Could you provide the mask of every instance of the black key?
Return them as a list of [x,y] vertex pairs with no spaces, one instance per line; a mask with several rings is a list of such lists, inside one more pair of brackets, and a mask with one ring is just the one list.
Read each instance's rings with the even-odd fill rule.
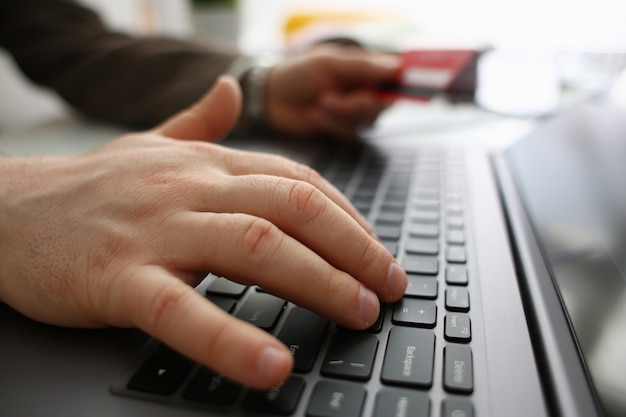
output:
[[444,335],[447,340],[457,342],[469,342],[471,339],[471,324],[469,316],[467,314],[457,313],[448,313],[445,318],[445,324]]
[[284,415],[289,415],[294,413],[296,409],[305,386],[305,382],[301,377],[292,376],[286,381],[268,391],[249,390],[245,397],[242,404],[245,409],[253,410],[268,413]]
[[223,297],[217,296],[207,296],[208,299],[214,304],[219,307],[223,310],[229,313],[232,313],[236,306],[236,302],[234,299],[230,298]]
[[365,389],[358,385],[324,380],[319,382],[314,388],[306,413],[307,417],[360,417],[366,395]]
[[368,380],[371,376],[372,368],[375,357],[378,344],[378,338],[372,334],[344,331],[339,331],[332,338],[322,365],[321,371],[322,375],[334,377],[361,380]]
[[241,308],[236,315],[237,318],[255,325],[264,330],[271,330],[275,325],[282,312],[286,306],[286,301],[267,293],[257,292],[252,292],[248,298],[244,302]]
[[439,252],[439,244],[438,240],[434,239],[422,238],[409,238],[406,243],[405,248],[407,253],[415,254],[428,255],[437,255]]
[[448,344],[444,350],[444,388],[449,391],[461,393],[471,393],[473,390],[473,377],[472,354],[470,347],[465,345]]
[[433,328],[436,323],[437,309],[436,302],[417,299],[404,298],[394,305],[394,310],[392,318],[393,323],[398,324],[402,324],[412,326]]
[[295,307],[289,313],[277,337],[282,342],[289,348],[294,358],[294,372],[310,372],[313,366],[319,350],[324,334],[328,325],[327,320],[310,311],[300,307]]
[[438,260],[436,257],[432,257],[417,255],[411,255],[407,254],[402,260],[402,266],[408,274],[409,273],[427,275],[437,275],[439,268]]
[[169,395],[175,392],[189,372],[192,366],[191,362],[179,356],[155,354],[149,357],[146,361],[131,378],[127,385],[129,389],[165,395]]
[[374,413],[372,417],[387,417],[391,416],[404,417],[430,417],[430,400],[427,394],[408,390],[400,389],[383,389],[378,393]]
[[472,417],[474,416],[472,403],[468,400],[463,398],[445,398],[442,403],[442,417]]
[[463,230],[459,230],[451,229],[446,232],[446,240],[448,244],[463,245],[465,242],[465,235]]
[[439,237],[439,225],[435,224],[428,224],[412,223],[408,225],[409,234],[410,236],[421,237]]
[[466,287],[452,286],[448,286],[446,289],[446,299],[445,301],[446,309],[450,311],[456,311],[465,312],[469,311],[470,306],[469,301],[469,295],[468,291]]
[[435,299],[438,294],[438,283],[435,277],[427,276],[423,276],[407,274],[407,287],[404,294],[405,297],[410,297],[431,299]]
[[377,236],[381,239],[398,240],[401,236],[401,227],[397,226],[381,225],[374,225],[374,230]]
[[429,330],[400,327],[395,327],[390,330],[381,376],[381,380],[385,383],[431,388],[433,379],[433,365],[435,342],[435,334]]
[[462,265],[448,265],[446,268],[446,283],[454,285],[468,285],[468,275],[466,267]]
[[247,286],[234,282],[224,278],[217,278],[206,288],[206,294],[222,295],[234,297],[240,297],[244,293],[247,288]]
[[457,246],[453,245],[446,248],[446,260],[451,263],[466,263],[466,254],[464,246]]
[[206,368],[200,368],[184,391],[183,396],[189,400],[221,405],[229,405],[235,402],[241,390],[241,386]]

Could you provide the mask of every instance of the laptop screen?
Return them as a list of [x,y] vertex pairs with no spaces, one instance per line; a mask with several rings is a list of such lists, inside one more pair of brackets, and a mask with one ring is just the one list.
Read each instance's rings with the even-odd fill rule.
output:
[[607,416],[614,417],[626,415],[626,184],[626,112],[605,101],[585,105],[516,144],[506,154],[527,212],[548,264],[600,403]]

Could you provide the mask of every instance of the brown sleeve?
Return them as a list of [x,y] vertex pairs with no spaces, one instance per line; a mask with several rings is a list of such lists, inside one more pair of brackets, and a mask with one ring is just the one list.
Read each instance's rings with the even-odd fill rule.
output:
[[215,46],[161,37],[138,38],[109,31],[95,13],[69,0],[0,0],[0,46],[8,50],[24,73],[36,83],[54,89],[71,105],[87,116],[104,121],[142,127],[155,125],[194,102],[210,88],[218,76],[226,71],[237,55],[236,51],[228,50]]

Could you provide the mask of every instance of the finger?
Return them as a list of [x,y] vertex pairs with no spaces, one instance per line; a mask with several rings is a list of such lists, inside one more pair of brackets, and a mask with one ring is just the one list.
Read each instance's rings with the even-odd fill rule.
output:
[[[245,212],[254,216],[266,219],[313,250],[337,268],[348,273],[376,292],[383,301],[394,301],[402,296],[404,289],[404,277],[391,274],[391,265],[397,263],[392,255],[377,241],[365,232],[354,219],[332,201],[317,188],[306,182],[277,177],[259,176],[247,176],[231,182],[224,190],[231,198],[220,198],[219,212],[235,212],[245,206]],[[253,206],[248,203],[254,201]]]
[[374,236],[373,229],[362,215],[341,192],[312,168],[279,155],[264,153],[254,153],[237,150],[225,150],[223,160],[228,169],[228,172],[233,175],[240,175],[261,174],[288,178],[307,182],[319,189],[335,203],[338,205],[358,222],[370,235]]
[[378,117],[389,105],[380,101],[377,96],[368,91],[361,90],[353,93],[344,94],[340,94],[330,91],[322,95],[319,102],[324,111],[338,119],[343,120],[349,120],[352,125],[359,126],[369,126],[373,125]]
[[[172,239],[167,243],[170,247],[169,263],[208,270],[245,284],[257,284],[267,291],[323,315],[331,320],[351,328],[363,329],[368,327],[377,319],[380,309],[378,298],[373,291],[348,274],[334,267],[312,250],[284,232],[267,220],[242,213],[188,213],[178,215],[176,228],[179,232],[184,231],[184,239]],[[174,252],[178,256],[172,259]]]
[[158,134],[178,139],[208,141],[217,141],[227,134],[237,121],[241,111],[241,92],[238,84],[232,77],[224,76],[219,78],[214,87],[200,100],[189,108],[179,113],[155,129]]
[[[211,211],[222,213],[245,213],[267,220],[311,249],[336,268],[346,272],[377,293],[383,301],[390,302],[399,299],[402,295],[406,286],[406,274],[396,264],[395,260],[382,244],[373,238],[347,213],[315,187],[305,182],[270,176],[251,175],[236,178],[220,189],[217,197],[213,197]],[[203,265],[196,265],[197,268],[206,269]],[[209,229],[205,233],[216,234]],[[175,245],[186,244],[177,241]]]
[[154,266],[145,266],[135,270],[127,276],[118,290],[116,299],[121,301],[116,307],[121,314],[125,314],[132,319],[132,323],[179,352],[200,363],[233,380],[258,389],[268,389],[279,384],[288,377],[292,369],[293,359],[288,349],[271,335],[249,324],[235,319],[211,303],[197,292],[171,275],[162,268]]
[[350,87],[373,87],[385,82],[392,81],[400,69],[401,61],[397,55],[393,54],[373,54],[351,48],[349,48],[341,54],[334,54],[336,59],[331,59],[325,64],[329,70],[333,74]]

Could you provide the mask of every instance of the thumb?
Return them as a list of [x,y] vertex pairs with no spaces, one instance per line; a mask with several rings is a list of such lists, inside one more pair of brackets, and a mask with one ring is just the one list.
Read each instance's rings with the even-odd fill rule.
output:
[[222,76],[208,93],[192,106],[180,112],[156,128],[155,132],[174,139],[209,141],[216,142],[226,135],[240,117],[242,98],[240,88],[236,80],[229,76]]

